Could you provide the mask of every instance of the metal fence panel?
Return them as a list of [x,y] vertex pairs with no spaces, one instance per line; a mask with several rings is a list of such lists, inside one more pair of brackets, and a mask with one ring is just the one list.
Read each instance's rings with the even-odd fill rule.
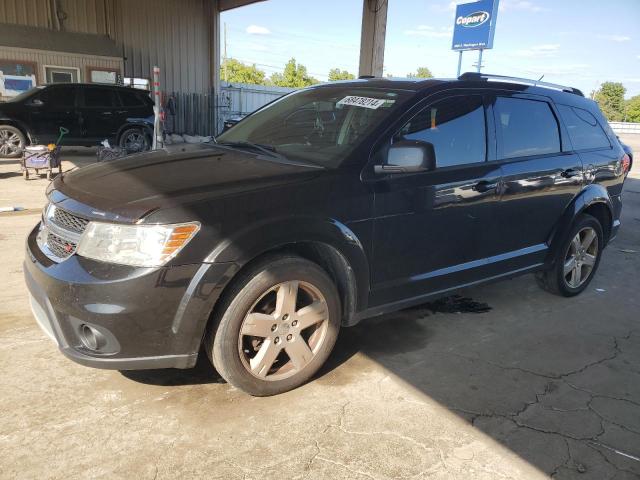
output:
[[620,122],[609,122],[610,125],[614,132],[618,134],[640,134],[640,123]]
[[212,94],[184,93],[176,92],[169,94],[167,98],[172,97],[175,103],[175,115],[168,115],[165,124],[165,131],[172,133],[207,136],[219,134],[223,128],[224,121],[230,118],[245,116],[266,104],[294,90],[293,88],[239,84],[230,84],[222,81],[219,98]]
[[225,120],[229,118],[245,116],[266,104],[296,89],[291,88],[243,84],[232,84],[225,82],[221,82],[221,92],[218,100],[217,117],[217,132],[219,133]]

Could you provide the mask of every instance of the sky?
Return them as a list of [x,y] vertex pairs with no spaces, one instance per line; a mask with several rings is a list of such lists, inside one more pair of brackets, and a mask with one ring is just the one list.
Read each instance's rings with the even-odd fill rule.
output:
[[[605,81],[622,82],[627,89],[626,98],[640,94],[640,30],[636,27],[640,21],[640,0],[500,0],[493,50],[485,50],[483,57],[483,72],[531,78],[538,78],[580,88],[587,95]],[[227,27],[227,56],[255,65],[269,74],[282,70],[285,63],[292,57],[307,67],[309,74],[325,82],[330,68],[341,68],[357,74],[362,10],[362,0],[269,0],[222,13],[221,21]],[[436,77],[455,78],[458,56],[450,49],[456,4],[465,1],[437,0],[389,0],[384,65],[384,74],[402,77],[422,66],[428,67]],[[462,71],[474,71],[478,52],[464,52]]]

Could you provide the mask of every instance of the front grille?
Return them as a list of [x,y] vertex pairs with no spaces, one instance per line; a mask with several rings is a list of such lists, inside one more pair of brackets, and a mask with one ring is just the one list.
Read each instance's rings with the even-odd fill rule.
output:
[[89,222],[89,220],[71,213],[59,208],[55,208],[53,216],[53,221],[59,226],[65,229],[72,231],[76,233],[83,233],[86,227]]
[[45,210],[41,227],[36,239],[41,251],[49,258],[55,262],[60,262],[67,259],[76,252],[79,241],[90,220],[52,205],[49,205]]
[[47,238],[46,242],[49,249],[55,256],[61,259],[66,258],[76,252],[75,251],[77,246],[75,243],[69,242],[58,236],[50,232],[47,234]]

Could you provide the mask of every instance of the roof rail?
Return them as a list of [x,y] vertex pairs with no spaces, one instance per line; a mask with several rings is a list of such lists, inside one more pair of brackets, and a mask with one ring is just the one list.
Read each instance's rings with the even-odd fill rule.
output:
[[357,77],[359,78],[357,79],[372,79],[377,77],[374,75],[361,75]]
[[498,75],[473,72],[466,72],[458,77],[458,80],[465,81],[498,81],[522,84],[527,85],[544,87],[575,94],[584,97],[584,95],[582,91],[576,88],[561,85],[547,82],[524,78]]

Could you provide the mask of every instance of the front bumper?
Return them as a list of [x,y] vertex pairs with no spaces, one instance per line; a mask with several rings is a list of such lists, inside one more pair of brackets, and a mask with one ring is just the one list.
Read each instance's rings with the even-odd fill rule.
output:
[[[60,263],[54,263],[41,252],[35,241],[38,230],[37,226],[27,238],[24,273],[34,317],[44,332],[54,340],[63,354],[80,364],[92,367],[123,370],[162,368],[188,368],[195,365],[203,336],[210,313],[223,287],[236,270],[235,264],[196,264],[156,268],[142,268],[108,264],[91,260],[75,255]],[[96,343],[87,342],[85,332],[89,327],[98,339]]]

